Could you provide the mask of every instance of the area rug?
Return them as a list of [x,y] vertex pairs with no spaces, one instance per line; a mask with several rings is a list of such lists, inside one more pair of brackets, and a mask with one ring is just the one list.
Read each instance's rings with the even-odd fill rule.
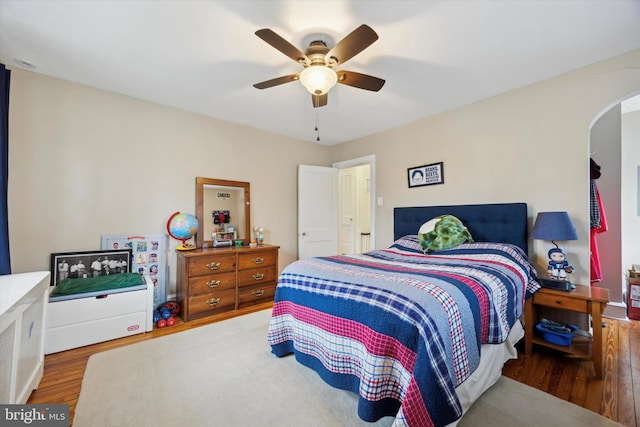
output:
[[[73,423],[75,427],[113,426],[124,427],[186,426],[191,427],[309,426],[326,427],[361,426],[390,426],[394,418],[386,417],[373,424],[364,422],[357,417],[357,400],[355,394],[330,387],[313,371],[297,363],[293,357],[276,358],[265,340],[271,310],[258,312],[93,355],[88,362]],[[621,426],[604,417],[502,376],[470,409],[458,425],[462,427],[479,426]]]

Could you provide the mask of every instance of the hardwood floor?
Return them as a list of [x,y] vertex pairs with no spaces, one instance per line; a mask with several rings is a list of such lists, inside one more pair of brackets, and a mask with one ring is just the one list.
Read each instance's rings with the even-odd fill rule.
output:
[[508,361],[503,370],[503,375],[595,412],[629,427],[640,427],[640,321],[621,321],[605,318],[606,326],[603,330],[604,359],[603,380],[596,380],[592,362],[587,360],[569,357],[551,349],[535,345],[531,355],[524,355],[524,342],[518,343],[520,354],[517,360]]
[[[507,362],[502,372],[505,376],[541,390],[605,416],[629,427],[640,427],[640,321],[621,321],[605,318],[607,325],[604,330],[605,360],[603,379],[596,381],[592,365],[589,361],[567,357],[558,352],[535,345],[531,355],[524,355],[524,339],[521,343],[519,359]],[[32,393],[28,403],[70,404],[71,419],[74,414],[87,361],[92,354],[182,331],[232,317],[230,313],[185,323],[180,320],[173,326],[142,334],[45,356],[44,376],[37,390]],[[269,303],[249,308],[246,313],[271,307]]]

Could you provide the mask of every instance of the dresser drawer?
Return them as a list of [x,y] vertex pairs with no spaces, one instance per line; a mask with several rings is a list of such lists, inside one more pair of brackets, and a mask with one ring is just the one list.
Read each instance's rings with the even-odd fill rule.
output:
[[567,296],[542,293],[535,293],[533,297],[535,304],[551,307],[556,307],[568,310],[582,312],[587,312],[587,301],[585,300],[572,298]]
[[230,273],[225,273],[203,276],[193,277],[189,279],[189,289],[190,295],[195,295],[231,289],[235,289],[236,280],[236,276],[235,272],[228,272]]
[[275,282],[277,278],[277,270],[275,266],[271,266],[273,267],[257,268],[238,272],[238,285],[241,287],[248,286],[260,283]]
[[189,263],[188,274],[190,277],[195,276],[207,275],[212,273],[233,272],[235,271],[235,265],[236,259],[235,254],[228,254],[228,255],[205,257],[201,257],[197,259],[192,259]]
[[269,251],[262,251],[255,253],[247,253],[239,255],[239,270],[252,269],[261,266],[274,266],[276,263],[277,255],[276,251],[271,250]]
[[261,284],[251,286],[247,286],[239,289],[239,306],[242,307],[263,302],[270,300],[273,300],[275,293],[276,285],[273,281],[269,283]]
[[236,290],[234,289],[195,296],[189,298],[189,315],[192,316],[199,313],[219,311],[223,311],[225,309],[234,309],[236,301]]

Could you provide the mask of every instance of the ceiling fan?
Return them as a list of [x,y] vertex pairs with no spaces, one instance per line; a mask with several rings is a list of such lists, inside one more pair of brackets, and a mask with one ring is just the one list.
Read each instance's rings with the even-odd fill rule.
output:
[[253,85],[256,89],[264,89],[298,80],[312,95],[313,107],[321,107],[327,104],[329,90],[337,83],[371,91],[378,91],[383,87],[385,80],[372,76],[351,71],[341,70],[334,70],[335,66],[341,65],[365,49],[377,40],[378,36],[374,30],[366,25],[361,25],[337,43],[333,48],[329,48],[324,41],[319,40],[311,42],[308,48],[303,52],[270,29],[259,29],[255,34],[263,40],[304,67],[300,73],[292,74],[264,81]]

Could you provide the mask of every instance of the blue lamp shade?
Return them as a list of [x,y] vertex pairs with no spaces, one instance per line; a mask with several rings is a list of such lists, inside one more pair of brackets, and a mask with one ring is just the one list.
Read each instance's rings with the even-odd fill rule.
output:
[[569,217],[567,212],[540,212],[538,214],[532,230],[530,238],[538,240],[561,240],[579,240],[575,229]]

